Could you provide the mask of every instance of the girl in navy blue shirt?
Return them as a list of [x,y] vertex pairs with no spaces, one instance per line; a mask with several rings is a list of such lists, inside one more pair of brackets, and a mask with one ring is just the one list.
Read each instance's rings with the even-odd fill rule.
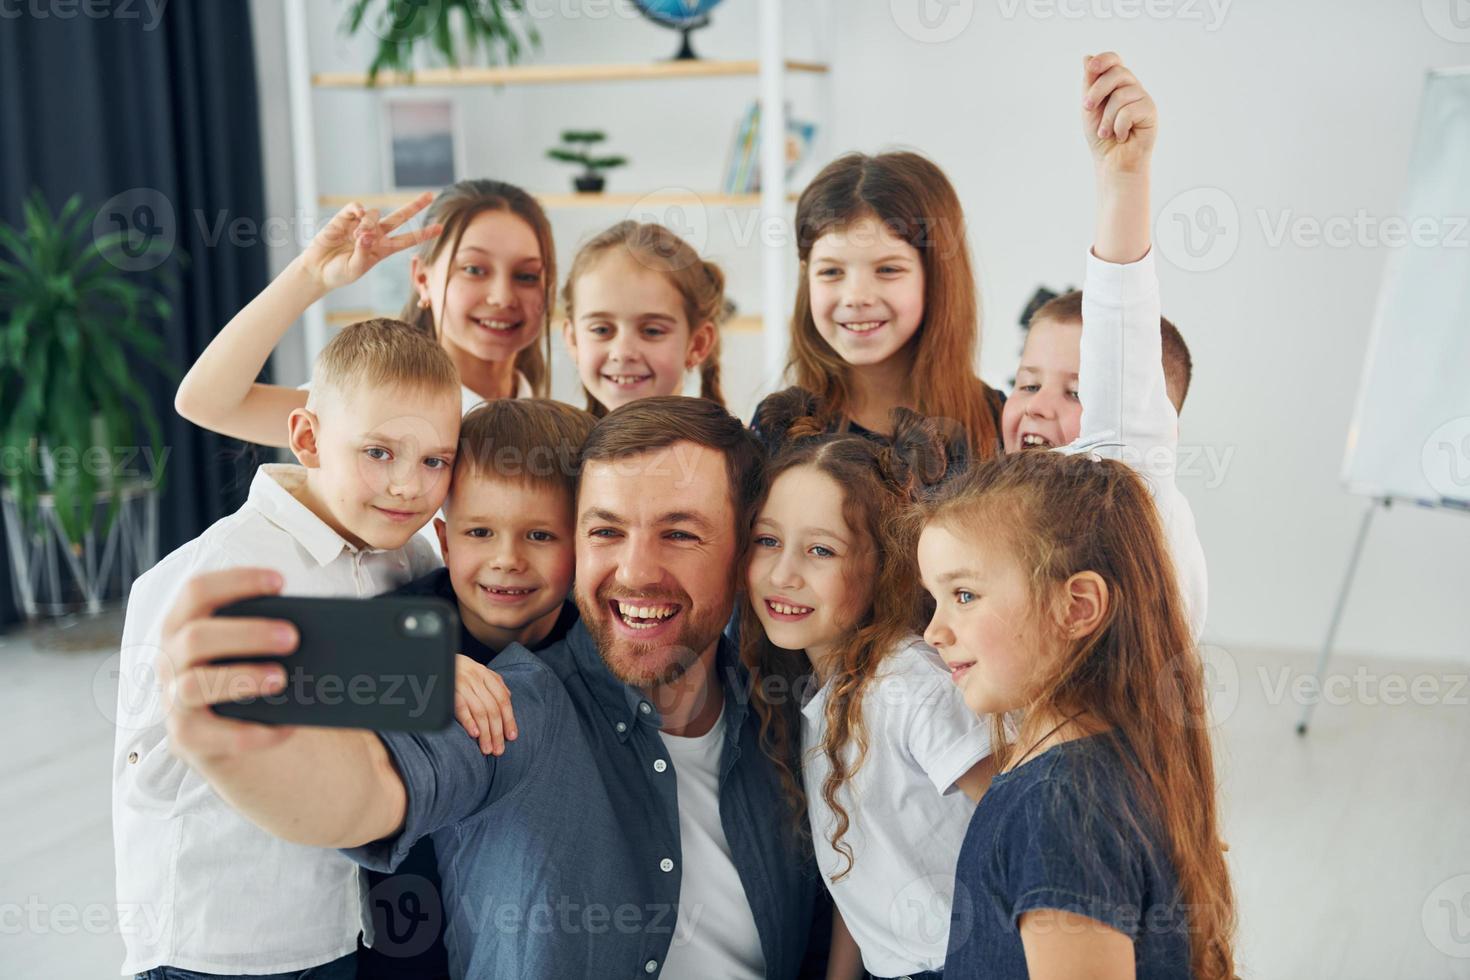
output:
[[945,980],[1092,977],[1101,980],[1229,980],[1233,975],[1234,903],[1218,829],[1215,784],[1202,673],[1159,519],[1144,482],[1123,463],[1055,452],[1024,452],[977,464],[927,510],[917,552],[922,579],[937,605],[924,639],[939,651],[971,710],[990,717],[1000,768],[974,814],[958,857]]

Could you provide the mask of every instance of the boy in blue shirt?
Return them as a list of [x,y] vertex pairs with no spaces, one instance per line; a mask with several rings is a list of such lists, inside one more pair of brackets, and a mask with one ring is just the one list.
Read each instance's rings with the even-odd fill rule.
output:
[[[450,491],[434,524],[446,564],[395,591],[396,595],[435,595],[458,605],[461,625],[460,656],[456,658],[456,715],[469,733],[479,738],[483,752],[501,754],[506,737],[514,738],[513,720],[509,732],[494,707],[505,689],[497,676],[481,669],[514,642],[535,652],[563,639],[579,617],[571,595],[574,569],[574,502],[577,455],[595,420],[589,413],[559,402],[539,399],[503,399],[486,403],[464,416]],[[402,977],[423,980],[449,976],[443,929],[442,889],[432,839],[421,839],[394,873],[367,872],[372,890],[369,899],[376,937],[372,948],[360,949],[358,977],[368,980]]]

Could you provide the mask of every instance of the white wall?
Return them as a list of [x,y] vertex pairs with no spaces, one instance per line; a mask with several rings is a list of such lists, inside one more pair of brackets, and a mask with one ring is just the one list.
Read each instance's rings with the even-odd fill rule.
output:
[[[847,149],[919,148],[946,169],[966,207],[986,317],[981,373],[994,385],[1008,381],[1020,341],[1015,319],[1036,284],[1077,284],[1092,222],[1090,170],[1078,129],[1079,63],[1084,52],[1121,50],[1160,102],[1163,125],[1155,172],[1164,308],[1192,345],[1197,374],[1182,420],[1182,440],[1195,456],[1184,486],[1194,504],[1212,575],[1209,638],[1218,643],[1312,648],[1320,642],[1364,502],[1341,491],[1337,476],[1386,248],[1371,235],[1344,248],[1271,241],[1279,221],[1393,217],[1400,200],[1422,74],[1429,68],[1470,63],[1470,30],[1455,33],[1448,17],[1455,0],[1291,0],[890,0],[863,0],[815,31],[809,24],[828,5],[789,3],[793,55],[825,57],[833,66],[830,82],[793,81],[795,111],[826,122],[814,166]],[[570,175],[541,157],[562,127],[603,127],[636,163],[612,176],[612,189],[715,186],[737,117],[754,93],[752,81],[529,88],[464,94],[472,170],[543,190],[564,188]],[[1462,516],[1397,508],[1377,520],[1339,639],[1339,648],[1397,656],[1470,659],[1470,635],[1458,610],[1466,590],[1470,523]],[[544,0],[536,4],[545,62],[622,61],[667,57],[675,37],[629,15],[624,4]],[[377,190],[381,170],[374,95],[319,92],[316,104],[324,190]],[[757,243],[732,234],[725,214],[710,214],[706,253],[729,268],[732,295],[747,312],[759,304]],[[754,0],[728,0],[695,43],[709,57],[753,57]],[[1202,221],[1199,201],[1235,208],[1202,271],[1188,271],[1174,212]],[[334,31],[336,6],[313,4],[315,68],[365,66],[362,44],[347,45]],[[726,352],[735,405],[745,412],[760,385],[758,339],[736,336]],[[553,216],[563,269],[581,239],[623,215],[563,211]],[[364,292],[397,303],[403,272],[380,275]],[[280,70],[278,43],[258,37],[263,77]],[[576,386],[561,359],[557,393],[569,398]]]
[[[1156,212],[1184,190],[1217,187],[1238,209],[1237,250],[1225,264],[1208,272],[1187,272],[1166,260],[1187,261],[1176,240],[1160,235],[1164,310],[1182,328],[1196,359],[1196,380],[1181,421],[1183,442],[1230,460],[1221,480],[1204,471],[1186,482],[1211,567],[1210,637],[1217,642],[1312,647],[1320,641],[1364,502],[1341,491],[1337,476],[1386,249],[1371,242],[1346,248],[1271,246],[1259,213],[1273,231],[1282,217],[1392,216],[1399,205],[1422,76],[1426,68],[1470,63],[1470,47],[1437,36],[1418,2],[1235,2],[1215,27],[1205,4],[1160,3],[1152,9],[1202,14],[1202,20],[1038,17],[1057,5],[997,2],[952,4],[950,31],[972,10],[972,20],[951,41],[924,44],[899,30],[887,9],[865,4],[841,25],[837,42],[838,143],[872,151],[892,144],[920,146],[951,174],[967,210],[989,325],[982,360],[987,380],[1000,384],[1015,361],[1017,312],[1037,282],[1077,282],[1092,213],[1090,176],[1076,121],[1080,55],[1109,47],[1123,52],[1161,103],[1162,127],[1156,167]],[[1470,521],[1461,516],[1402,508],[1377,518],[1340,636],[1340,647],[1398,655],[1470,658],[1470,640],[1461,611],[1467,584]],[[1088,1],[1066,9],[1127,11],[1127,3]]]

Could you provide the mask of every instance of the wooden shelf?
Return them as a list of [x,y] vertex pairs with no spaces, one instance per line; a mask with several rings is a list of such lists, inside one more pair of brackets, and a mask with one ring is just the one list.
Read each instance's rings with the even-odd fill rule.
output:
[[[533,195],[545,209],[604,208],[627,209],[636,205],[659,206],[679,204],[698,204],[709,207],[760,207],[759,193],[747,194],[702,193],[687,192],[613,193],[537,193]],[[323,195],[318,200],[319,207],[335,211],[354,201],[371,208],[388,209],[400,207],[416,199],[421,192],[395,192],[363,195]],[[796,202],[798,195],[791,193],[787,195],[788,202]]]
[[325,313],[325,320],[328,326],[335,328],[340,328],[361,321],[380,317],[395,318],[399,314],[363,309],[344,309],[331,311]]
[[[367,319],[378,317],[397,317],[397,312],[385,312],[366,309],[341,309],[327,312],[325,318],[327,325],[333,328],[340,328]],[[758,333],[762,331],[761,317],[756,316],[736,316],[725,322],[721,327],[723,333]],[[560,313],[553,315],[553,323],[559,322]]]
[[[567,65],[529,65],[481,68],[436,68],[422,69],[411,73],[379,72],[374,88],[413,86],[412,87],[574,83],[752,76],[760,74],[757,60],[699,60],[650,63]],[[327,72],[314,74],[312,81],[316,88],[369,88],[366,73]],[[787,59],[785,66],[788,72],[824,74],[830,69],[824,64]]]

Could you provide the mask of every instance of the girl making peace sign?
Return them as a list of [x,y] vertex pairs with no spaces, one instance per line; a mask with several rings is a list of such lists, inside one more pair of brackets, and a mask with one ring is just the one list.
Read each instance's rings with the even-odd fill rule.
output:
[[[285,446],[287,416],[306,402],[306,390],[254,382],[256,377],[290,325],[328,292],[354,282],[387,257],[418,245],[410,267],[413,292],[401,320],[434,334],[460,370],[465,411],[487,398],[545,396],[549,385],[549,339],[547,325],[555,281],[555,256],[549,223],[539,204],[525,190],[493,180],[470,180],[453,185],[434,197],[429,192],[385,216],[356,202],[346,205],[316,236],[306,250],[220,331],[184,378],[176,395],[175,408],[188,420],[225,435],[264,445]],[[401,231],[403,225],[428,207],[425,226],[416,231]]]

